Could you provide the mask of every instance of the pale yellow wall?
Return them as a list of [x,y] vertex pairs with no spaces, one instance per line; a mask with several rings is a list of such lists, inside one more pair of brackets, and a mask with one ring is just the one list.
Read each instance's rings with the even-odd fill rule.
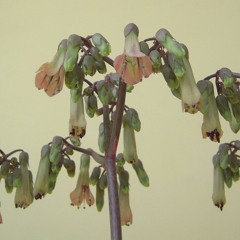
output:
[[[123,51],[123,27],[130,22],[135,22],[140,28],[140,39],[152,36],[162,27],[167,28],[177,40],[186,44],[190,52],[190,58],[196,79],[199,80],[224,66],[236,72],[240,72],[239,63],[240,39],[239,16],[240,2],[236,0],[221,1],[215,0],[210,1],[172,0],[165,1],[155,0],[144,1],[132,0],[113,1],[49,0],[0,0],[0,147],[7,152],[17,148],[23,148],[30,153],[30,168],[36,175],[41,146],[49,142],[54,135],[66,136],[68,131],[69,101],[67,88],[54,98],[48,98],[45,93],[34,88],[34,73],[42,63],[51,59],[60,41],[73,33],[85,36],[100,31],[112,44],[112,59]],[[239,183],[233,186],[230,192],[227,188],[227,204],[222,213],[213,206],[211,199],[212,189],[212,166],[211,157],[216,152],[218,145],[202,138],[200,129],[202,121],[201,113],[193,116],[182,113],[180,101],[172,96],[161,75],[155,75],[136,86],[135,90],[128,98],[128,105],[137,108],[142,121],[142,130],[137,136],[138,152],[150,177],[150,188],[146,189],[139,184],[135,175],[131,170],[131,204],[134,216],[132,227],[123,227],[123,239],[153,240],[157,239],[178,240],[226,240],[239,239],[240,189]],[[41,201],[36,201],[26,210],[14,208],[14,194],[6,195],[2,181],[0,185],[1,211],[5,222],[0,227],[0,239],[21,240],[109,239],[109,230],[107,204],[100,215],[94,207],[78,210],[70,206],[69,194],[75,186],[76,179],[69,179],[63,168],[59,178],[55,192]],[[88,120],[88,134],[84,140],[83,147],[96,146],[95,136],[100,119]],[[224,142],[238,137],[230,132],[228,125],[223,123]]]

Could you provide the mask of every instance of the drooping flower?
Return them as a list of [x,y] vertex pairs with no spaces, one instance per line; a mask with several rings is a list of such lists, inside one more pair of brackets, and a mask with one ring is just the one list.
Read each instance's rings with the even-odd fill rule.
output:
[[71,96],[70,97],[70,110],[69,129],[69,133],[72,141],[76,144],[80,141],[79,138],[81,138],[85,135],[87,123],[85,118],[84,107],[82,92],[81,93],[82,89],[80,88],[76,89],[71,89],[70,92]]
[[125,38],[124,53],[116,57],[114,61],[114,67],[117,73],[121,76],[123,81],[128,84],[132,85],[137,83],[141,81],[143,76],[148,77],[152,72],[152,66],[151,62],[150,57],[141,52],[140,49],[138,38],[139,31],[137,26],[135,24],[131,23],[125,27],[124,32]]
[[39,89],[44,89],[46,92],[48,96],[52,96],[60,92],[62,89],[64,81],[65,72],[63,64],[67,49],[67,40],[65,39],[59,44],[57,52],[51,62],[44,63],[38,70],[36,74],[35,81],[35,86]]
[[50,147],[49,145],[45,145],[42,147],[41,154],[41,158],[39,164],[38,170],[34,186],[33,194],[36,200],[37,199],[41,199],[48,191],[49,170],[50,164],[49,156],[50,152]]
[[224,180],[224,176],[223,169],[221,168],[219,163],[219,159],[218,155],[214,155],[213,158],[214,171],[213,186],[213,190],[212,199],[215,206],[217,206],[221,211],[226,202],[225,191]]
[[86,202],[89,206],[92,206],[93,205],[95,201],[94,197],[91,192],[89,186],[89,166],[90,158],[88,155],[84,154],[82,154],[81,159],[80,171],[77,182],[76,188],[70,194],[71,203],[73,206],[77,206],[79,208],[81,204]]
[[32,175],[31,171],[28,170],[28,154],[25,152],[21,152],[20,156],[19,157],[20,167],[22,174],[22,182],[20,186],[16,189],[15,198],[15,207],[17,208],[19,207],[24,209],[28,207],[33,201],[33,186]]
[[203,138],[205,138],[209,137],[210,139],[211,140],[215,142],[220,142],[220,139],[223,133],[223,131],[222,131],[218,113],[217,106],[214,94],[214,89],[209,96],[208,110],[203,114],[202,134]]
[[132,220],[133,218],[131,209],[129,199],[129,192],[125,192],[121,190],[121,187],[119,190],[119,197],[120,211],[121,225],[128,225],[132,224]]

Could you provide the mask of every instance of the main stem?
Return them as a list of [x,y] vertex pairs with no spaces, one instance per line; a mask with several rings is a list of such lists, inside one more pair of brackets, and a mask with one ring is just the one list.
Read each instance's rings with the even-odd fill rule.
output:
[[120,217],[120,213],[118,193],[118,188],[116,170],[116,161],[115,163],[117,149],[122,123],[122,119],[124,110],[126,93],[126,84],[120,80],[119,86],[117,103],[116,104],[116,110],[114,115],[113,124],[110,131],[109,111],[108,106],[104,106],[104,126],[105,132],[104,134],[106,138],[104,139],[106,140],[105,145],[107,149],[105,157],[105,161],[107,173],[108,190],[109,202],[110,225],[111,231],[111,240],[122,240],[121,222]]

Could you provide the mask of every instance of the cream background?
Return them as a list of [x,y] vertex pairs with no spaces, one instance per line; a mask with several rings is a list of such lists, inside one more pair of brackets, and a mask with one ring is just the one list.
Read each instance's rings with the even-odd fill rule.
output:
[[[189,49],[191,62],[197,81],[225,66],[239,73],[239,44],[240,40],[239,21],[240,2],[236,0],[221,1],[213,0],[192,1],[188,0],[179,1],[175,0],[163,1],[156,0],[142,1],[121,1],[41,0],[0,0],[0,120],[0,148],[7,152],[20,147],[29,152],[31,169],[36,177],[41,146],[49,142],[55,134],[67,136],[69,111],[69,96],[66,88],[56,97],[50,98],[42,91],[38,91],[34,86],[35,72],[42,63],[50,60],[55,53],[58,43],[63,39],[74,33],[84,36],[98,32],[102,33],[112,44],[112,59],[123,51],[123,29],[128,22],[135,22],[140,28],[140,40],[152,36],[162,27],[167,28],[177,40],[186,44]],[[240,232],[239,224],[240,196],[239,183],[233,185],[231,190],[226,189],[227,203],[222,213],[213,206],[211,198],[212,190],[212,155],[217,151],[218,145],[202,138],[200,129],[202,122],[202,114],[192,115],[182,113],[180,101],[172,96],[161,75],[155,75],[136,86],[135,91],[127,97],[127,104],[138,110],[142,123],[142,130],[137,136],[138,152],[150,177],[150,188],[141,187],[133,171],[130,176],[131,190],[131,204],[134,217],[132,227],[123,227],[123,239],[156,240],[154,239],[233,240],[239,238]],[[3,181],[0,185],[1,212],[3,216],[4,224],[0,226],[0,239],[50,240],[81,239],[110,239],[107,202],[102,213],[98,213],[95,207],[78,210],[70,206],[69,194],[75,186],[76,178],[70,180],[63,168],[59,177],[56,189],[52,195],[47,195],[42,201],[36,201],[26,210],[14,208],[14,194],[9,195],[5,193]],[[88,134],[83,142],[83,147],[96,146],[96,133],[100,119],[88,120]],[[222,142],[238,138],[230,130],[227,124],[222,119],[224,135]]]

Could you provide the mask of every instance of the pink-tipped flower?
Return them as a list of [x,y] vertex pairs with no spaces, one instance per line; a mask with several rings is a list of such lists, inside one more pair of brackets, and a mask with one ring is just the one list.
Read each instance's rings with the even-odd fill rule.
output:
[[121,76],[123,81],[128,84],[132,85],[137,83],[141,81],[143,76],[147,77],[153,72],[150,57],[141,52],[140,49],[138,38],[138,34],[139,32],[138,28],[135,24],[131,23],[126,26],[124,30],[125,40],[124,53],[116,57],[114,61],[114,67],[117,73]]
[[65,71],[63,65],[66,53],[67,47],[67,40],[65,39],[59,44],[57,52],[51,62],[44,63],[38,70],[36,74],[35,81],[35,86],[39,89],[44,89],[48,96],[52,96],[58,93],[62,90],[65,75]]
[[76,206],[79,208],[81,204],[86,202],[89,206],[92,206],[94,203],[95,202],[94,197],[90,190],[89,185],[89,164],[90,158],[88,155],[84,154],[81,157],[81,161],[79,177],[78,176],[77,184],[75,190],[70,193],[71,204],[74,206]]
[[120,211],[121,225],[128,225],[132,224],[132,218],[133,220],[132,212],[130,207],[129,198],[129,192],[123,192],[120,187],[119,192],[119,197]]

